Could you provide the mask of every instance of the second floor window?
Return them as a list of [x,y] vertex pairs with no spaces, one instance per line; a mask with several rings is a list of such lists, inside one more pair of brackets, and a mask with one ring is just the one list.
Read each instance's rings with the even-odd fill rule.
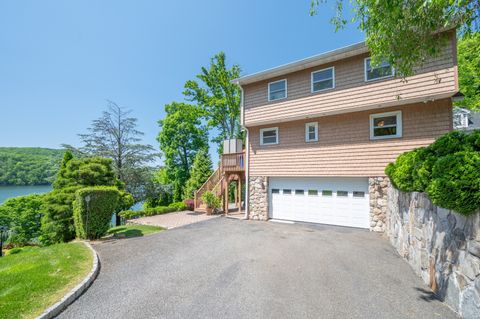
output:
[[376,139],[397,138],[402,137],[402,122],[401,111],[397,111],[393,112],[389,112],[376,114],[370,114],[370,139]]
[[287,97],[287,80],[285,79],[283,80],[276,81],[268,84],[268,100],[271,101],[282,99]]
[[334,68],[332,67],[330,68],[329,68],[313,72],[312,71],[311,78],[311,89],[312,93],[321,91],[331,89],[335,87],[335,81]]
[[269,145],[278,144],[278,129],[279,128],[275,127],[273,128],[269,128],[261,129],[260,132],[260,144],[263,145]]
[[393,67],[387,62],[383,62],[374,68],[371,64],[371,59],[366,57],[365,62],[365,81],[369,81],[374,80],[385,78],[393,76],[394,72]]
[[311,142],[318,141],[318,122],[314,122],[310,123],[306,123],[305,126],[305,136],[306,142]]

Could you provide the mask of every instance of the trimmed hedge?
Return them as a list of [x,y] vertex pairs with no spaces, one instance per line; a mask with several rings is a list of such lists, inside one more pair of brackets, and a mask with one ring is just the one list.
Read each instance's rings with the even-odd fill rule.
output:
[[429,146],[401,154],[394,163],[390,163],[384,171],[395,187],[406,192],[426,192],[435,205],[453,210],[464,215],[470,215],[480,208],[480,129],[469,133],[456,131],[445,134]]
[[97,239],[105,235],[109,229],[112,216],[119,204],[120,193],[116,187],[98,186],[96,187],[89,187],[78,190],[75,194],[75,200],[73,204],[73,210],[75,229],[77,237],[85,239]]
[[176,202],[166,206],[161,206],[150,208],[146,208],[142,210],[137,211],[129,210],[125,210],[119,213],[119,216],[125,219],[132,219],[147,216],[151,216],[164,214],[179,211],[183,211],[187,209],[187,205],[182,202]]

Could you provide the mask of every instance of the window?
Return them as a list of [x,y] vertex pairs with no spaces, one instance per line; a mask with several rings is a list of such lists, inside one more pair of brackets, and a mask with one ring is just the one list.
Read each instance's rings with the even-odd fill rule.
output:
[[283,189],[283,194],[286,195],[290,195],[291,193],[291,189]]
[[279,194],[280,193],[279,189],[272,189],[272,194]]
[[365,192],[361,191],[353,191],[353,197],[356,197],[361,198],[365,197]]
[[372,67],[370,62],[371,60],[370,58],[366,58],[365,61],[365,81],[369,81],[374,80],[385,78],[393,76],[394,72],[393,67],[387,62],[383,62],[376,67]]
[[370,115],[370,139],[376,139],[397,138],[402,136],[402,124],[401,111],[397,111],[395,112],[390,112]]
[[287,81],[288,80],[285,79],[273,82],[272,82],[268,84],[268,100],[271,101],[282,99],[287,97]]
[[295,191],[295,195],[304,195],[304,190],[302,190],[296,189]]
[[305,136],[306,142],[311,142],[318,141],[318,122],[314,122],[310,123],[306,123],[305,126]]
[[335,86],[335,78],[334,67],[330,67],[332,68],[329,68],[317,71],[311,73],[311,91],[312,93],[330,89],[333,89]]
[[337,197],[348,197],[348,191],[339,191],[341,190],[337,191]]
[[330,190],[322,190],[322,196],[332,196],[333,192]]
[[266,128],[260,130],[260,144],[263,145],[269,145],[278,144],[278,128]]
[[316,190],[308,190],[308,195],[315,196],[319,195],[318,194],[318,191]]

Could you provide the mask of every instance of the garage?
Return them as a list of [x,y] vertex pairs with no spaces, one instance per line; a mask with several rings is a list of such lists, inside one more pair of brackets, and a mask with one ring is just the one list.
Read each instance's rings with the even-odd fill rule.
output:
[[326,178],[311,178],[307,177],[299,178],[289,178],[271,177],[269,180],[269,218],[284,220],[318,223],[354,227],[369,228],[369,203],[368,178]]

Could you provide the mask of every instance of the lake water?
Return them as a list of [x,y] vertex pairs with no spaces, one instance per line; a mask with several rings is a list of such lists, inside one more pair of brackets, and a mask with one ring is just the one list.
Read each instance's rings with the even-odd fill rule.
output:
[[41,186],[0,186],[0,204],[4,202],[8,198],[20,196],[37,193],[39,194],[48,192],[52,190],[52,186],[48,185],[45,185]]

